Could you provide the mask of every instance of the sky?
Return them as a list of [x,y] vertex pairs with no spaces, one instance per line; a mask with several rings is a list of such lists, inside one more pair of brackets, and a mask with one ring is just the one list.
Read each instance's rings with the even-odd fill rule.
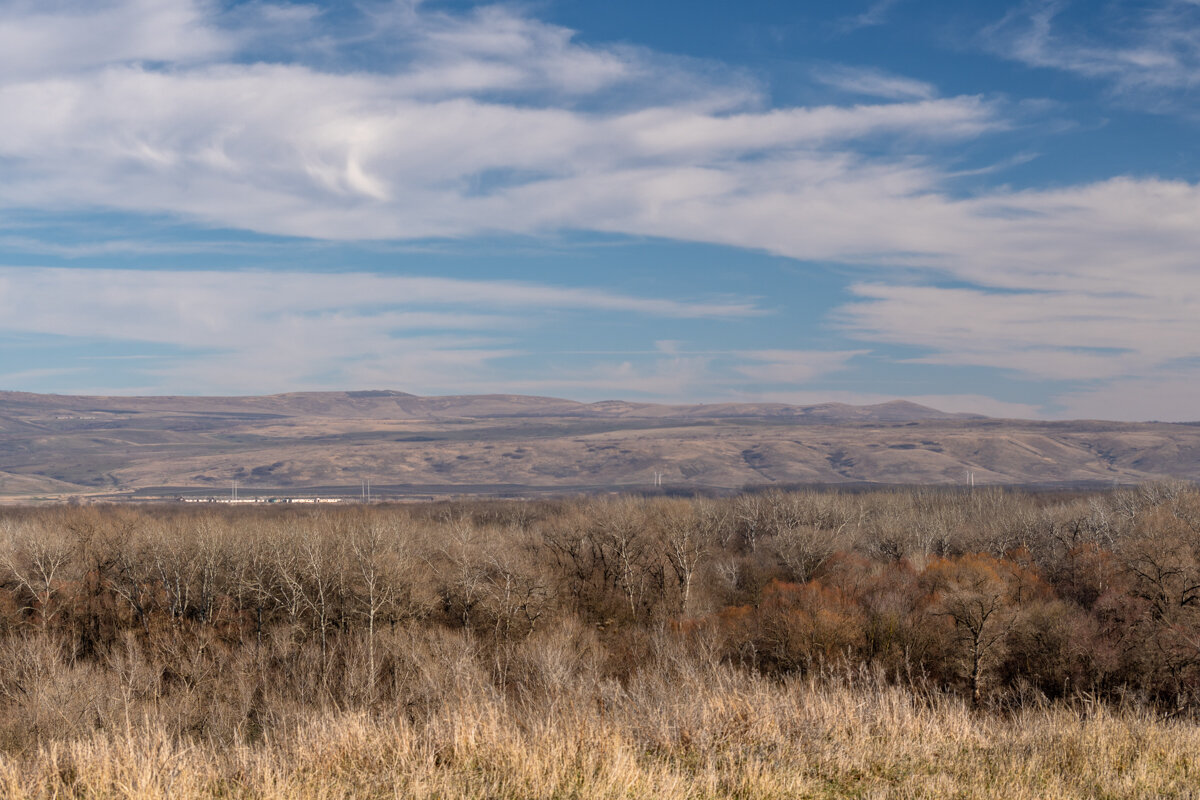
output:
[[860,403],[906,399],[945,409],[1011,417],[1200,420],[1200,0],[959,2],[944,0],[653,0],[287,2],[281,0],[0,0],[0,389],[78,394],[247,395],[310,390],[391,389],[419,394],[521,393],[590,401]]

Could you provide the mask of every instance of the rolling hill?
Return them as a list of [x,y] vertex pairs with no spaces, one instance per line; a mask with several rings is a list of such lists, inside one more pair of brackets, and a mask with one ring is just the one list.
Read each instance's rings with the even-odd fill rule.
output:
[[1167,478],[1200,480],[1200,426],[1189,424],[1021,421],[948,413],[902,401],[867,406],[755,404],[664,405],[616,401],[593,403],[514,395],[423,397],[392,391],[289,393],[262,397],[88,397],[0,392],[0,494],[11,498],[120,494],[225,494],[235,479],[244,494],[320,490],[354,493],[367,478],[382,494],[509,493],[650,488],[658,472],[666,489],[723,489],[765,485],[826,484],[963,484],[971,472],[978,484],[1050,484],[1127,483]]

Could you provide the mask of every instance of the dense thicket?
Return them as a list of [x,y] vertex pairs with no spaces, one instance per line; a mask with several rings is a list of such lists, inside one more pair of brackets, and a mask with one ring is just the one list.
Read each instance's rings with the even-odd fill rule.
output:
[[1080,697],[1192,716],[1200,705],[1200,491],[1184,485],[1156,485],[1095,495],[1028,494],[1001,490],[761,493],[721,499],[614,498],[543,502],[476,502],[340,507],[91,507],[0,511],[0,747],[19,750],[37,742],[151,718],[175,734],[248,743],[312,708],[429,718],[448,697],[484,686],[498,698],[534,697],[566,684],[594,686],[597,696],[689,663],[716,666],[772,679],[858,672],[918,692],[959,694],[969,703],[1000,709]]

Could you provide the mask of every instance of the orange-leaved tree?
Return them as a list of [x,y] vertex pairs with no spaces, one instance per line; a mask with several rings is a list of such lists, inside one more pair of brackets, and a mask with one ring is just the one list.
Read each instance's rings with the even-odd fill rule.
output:
[[929,613],[949,621],[962,676],[966,681],[974,704],[979,705],[985,676],[1001,655],[1005,638],[1015,621],[1022,605],[1043,597],[1048,590],[1034,572],[1012,560],[979,553],[970,553],[957,558],[939,558],[931,561],[922,574],[921,580],[929,592]]

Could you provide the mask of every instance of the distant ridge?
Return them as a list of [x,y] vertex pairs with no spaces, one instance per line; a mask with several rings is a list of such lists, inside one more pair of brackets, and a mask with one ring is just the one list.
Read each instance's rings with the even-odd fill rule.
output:
[[241,494],[299,491],[311,486],[358,496],[360,484],[370,478],[377,496],[421,496],[433,493],[536,493],[549,491],[732,490],[750,486],[902,484],[959,485],[1108,485],[1169,478],[1200,479],[1200,426],[1157,423],[1022,421],[946,412],[902,400],[864,406],[830,403],[799,406],[775,403],[660,404],[614,400],[586,403],[557,398],[502,394],[423,397],[399,391],[376,389],[338,392],[299,392],[256,397],[96,397],[0,392],[0,497],[121,496],[227,495],[236,479]]
[[984,419],[981,415],[949,413],[903,400],[860,406],[838,403],[792,405],[777,403],[721,403],[678,405],[611,400],[586,403],[550,397],[502,394],[479,395],[421,396],[390,390],[285,393],[265,396],[227,397],[163,396],[78,396],[0,391],[0,414],[21,410],[89,411],[107,413],[144,413],[150,411],[184,413],[278,413],[351,418],[394,417],[397,411],[419,418],[450,416],[489,418],[538,414],[581,418],[710,419],[733,418],[783,418],[829,422],[892,422],[941,419]]

